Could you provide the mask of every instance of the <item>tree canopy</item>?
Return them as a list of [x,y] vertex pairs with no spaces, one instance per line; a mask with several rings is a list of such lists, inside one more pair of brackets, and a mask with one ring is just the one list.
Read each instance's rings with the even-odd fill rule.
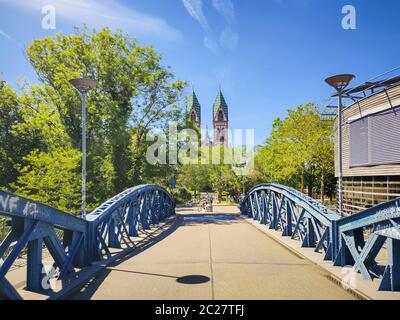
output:
[[332,124],[323,121],[320,116],[316,105],[310,103],[305,105],[300,106],[293,110],[289,110],[287,116],[283,119],[277,119],[274,121],[271,134],[267,138],[264,145],[259,150],[255,159],[255,168],[252,179],[253,181],[264,182],[272,181],[281,183],[295,187],[303,191],[307,189],[310,196],[317,188],[322,198],[331,184],[334,176],[333,151],[334,147],[332,133]]
[[[56,206],[74,208],[73,204],[79,202],[80,185],[74,177],[80,172],[81,128],[81,99],[70,83],[69,79],[86,77],[96,80],[99,85],[87,95],[88,195],[88,206],[93,207],[126,188],[149,180],[149,168],[144,156],[146,148],[145,136],[147,131],[154,127],[165,129],[170,121],[183,121],[182,102],[186,81],[176,80],[173,72],[162,64],[162,56],[152,48],[138,45],[136,40],[119,31],[113,32],[108,28],[91,32],[84,28],[77,28],[72,35],[60,34],[32,41],[26,50],[28,59],[36,71],[41,83],[37,85],[26,84],[19,95],[7,85],[0,86],[1,138],[0,142],[1,178],[0,185],[36,199],[50,202]],[[169,165],[151,172],[151,180],[168,181],[165,177],[176,169]],[[40,190],[46,190],[48,196],[57,194],[57,186],[64,177],[65,188],[66,198],[52,201]],[[65,173],[65,177],[55,174],[58,169]],[[41,177],[46,171],[49,177],[44,181]],[[70,185],[74,184],[74,192],[70,193]]]

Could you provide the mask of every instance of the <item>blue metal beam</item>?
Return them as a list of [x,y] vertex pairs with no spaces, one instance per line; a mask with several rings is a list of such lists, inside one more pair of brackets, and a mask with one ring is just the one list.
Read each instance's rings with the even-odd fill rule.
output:
[[[380,290],[400,290],[400,198],[374,207],[348,217],[342,218],[338,215],[313,199],[291,188],[275,184],[264,184],[253,187],[248,193],[240,207],[243,214],[247,214],[250,209],[253,217],[259,211],[260,206],[257,202],[258,194],[270,194],[268,200],[263,204],[264,212],[268,212],[266,221],[270,229],[282,229],[282,236],[300,237],[303,247],[315,247],[315,251],[324,250],[324,260],[332,260],[335,266],[345,266],[352,265],[354,271],[362,273],[363,277],[368,280],[378,277],[383,277]],[[382,274],[375,259],[386,241],[388,245],[389,263]],[[292,220],[295,224],[293,229],[291,224]]]
[[[139,235],[139,221],[143,229],[149,229],[152,225],[156,225],[162,220],[175,213],[175,205],[173,200],[166,190],[156,185],[141,185],[127,190],[108,200],[87,216],[85,220],[38,202],[0,190],[0,215],[11,217],[12,221],[12,230],[3,241],[0,246],[0,258],[4,258],[0,266],[0,294],[9,299],[20,299],[20,296],[5,277],[11,266],[27,244],[27,289],[33,291],[42,291],[42,243],[43,241],[60,271],[59,279],[64,280],[75,265],[84,269],[93,262],[103,259],[103,252],[108,257],[112,256],[108,247],[115,247],[122,248],[121,244],[131,247],[135,245],[130,238]],[[64,231],[63,236],[60,240],[55,233],[55,229]],[[4,257],[5,252],[10,252],[8,256]]]

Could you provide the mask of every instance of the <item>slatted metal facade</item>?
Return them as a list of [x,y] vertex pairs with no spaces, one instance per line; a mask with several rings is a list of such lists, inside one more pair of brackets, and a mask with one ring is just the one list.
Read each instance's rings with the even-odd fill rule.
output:
[[349,124],[350,156],[350,166],[363,165],[368,165],[369,163],[369,118],[364,118],[357,121],[355,121]]
[[[397,86],[375,93],[345,108],[343,112],[343,125],[342,130],[343,136],[342,153],[344,185],[344,212],[353,213],[391,199],[400,197],[400,85]],[[336,177],[339,176],[338,131],[338,119],[336,118],[334,127],[335,133],[335,169]]]
[[[396,176],[400,176],[400,85],[371,95],[357,102],[346,108],[343,112],[343,125],[342,129],[343,135],[343,177],[350,177]],[[351,132],[352,123],[363,121],[363,128],[360,133],[365,134],[366,129],[364,124],[367,118],[369,123],[368,133],[369,137],[367,138],[363,135],[357,135]],[[339,169],[337,123],[337,118],[334,125],[335,134],[335,172],[337,178],[339,175]],[[369,139],[368,143],[375,152],[369,152],[367,164],[365,152],[366,139]],[[350,142],[353,138],[355,142],[351,149]],[[361,162],[355,166],[355,162]],[[358,127],[362,127],[360,123]]]
[[349,157],[350,167],[368,165],[374,165],[400,163],[400,108],[399,107],[379,112],[354,121],[349,123],[349,137],[350,153]]

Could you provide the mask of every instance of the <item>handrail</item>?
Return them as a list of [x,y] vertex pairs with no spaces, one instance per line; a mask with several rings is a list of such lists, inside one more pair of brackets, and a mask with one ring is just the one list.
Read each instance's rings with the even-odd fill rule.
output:
[[[400,291],[400,198],[373,207],[356,214],[346,217],[338,221],[338,246],[339,250],[335,262],[336,266],[352,265],[354,271],[361,273],[365,280],[382,279],[378,290],[387,291]],[[387,264],[383,270],[379,266],[377,259],[379,253],[384,250],[386,251],[387,259]],[[383,248],[386,242],[386,249]]]
[[11,221],[11,229],[0,245],[0,295],[10,299],[21,299],[21,295],[6,278],[6,275],[17,258],[26,252],[27,264],[26,289],[30,291],[43,292],[43,278],[48,276],[47,271],[43,271],[42,258],[43,244],[47,249],[54,260],[55,267],[59,270],[59,279],[64,280],[75,267],[83,270],[94,262],[111,256],[111,248],[123,249],[135,246],[131,238],[138,236],[140,231],[144,231],[168,217],[175,214],[175,204],[169,193],[163,188],[156,185],[141,185],[126,190],[105,202],[83,219],[36,201],[5,191],[0,190],[0,216],[8,217]]
[[331,240],[335,238],[335,224],[341,217],[317,201],[307,196],[292,188],[277,184],[260,184],[251,189],[242,201],[241,210],[243,214],[250,216],[264,224],[269,224],[270,229],[282,230],[282,236],[288,236],[300,239],[303,247],[315,247],[315,251],[319,251],[323,250],[325,254],[324,259],[333,261],[337,249],[334,242]]
[[85,231],[86,222],[82,219],[42,203],[23,197],[17,195],[7,191],[0,190],[0,215],[7,216],[12,218],[15,217],[31,219],[54,225],[58,227],[82,232]]
[[[300,238],[303,247],[314,247],[316,252],[323,250],[325,254],[324,259],[333,261],[335,266],[346,266],[351,265],[354,272],[360,272],[364,278],[371,281],[375,278],[382,278],[379,290],[386,291],[400,291],[400,198],[368,209],[356,214],[342,218],[337,214],[327,208],[317,201],[292,188],[276,184],[262,184],[252,188],[241,202],[241,213],[265,224],[269,224],[270,229],[281,230],[283,236],[288,236]],[[387,242],[387,250],[388,262],[383,272],[376,259],[382,249]]]

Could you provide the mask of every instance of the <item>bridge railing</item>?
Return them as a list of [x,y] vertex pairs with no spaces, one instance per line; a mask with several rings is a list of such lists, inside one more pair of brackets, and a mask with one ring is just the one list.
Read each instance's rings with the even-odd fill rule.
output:
[[[382,279],[379,290],[386,291],[400,291],[400,198],[368,209],[361,212],[344,218],[338,221],[338,236],[337,240],[338,244],[338,253],[335,260],[335,266],[343,266],[352,265],[355,272],[360,272],[366,280]],[[386,267],[382,268],[382,261],[377,262],[377,259],[383,260],[384,255],[387,261]]]
[[[263,184],[255,187],[250,190],[241,204],[241,213],[268,226],[272,229],[282,231],[282,236],[289,236],[293,239],[301,239],[303,247],[313,247],[315,251],[324,253],[324,260],[332,260],[335,266],[352,266],[354,272],[360,272],[366,280],[382,279],[379,290],[386,291],[400,291],[400,199],[379,205],[354,215],[342,218],[334,212],[330,210],[317,201],[303,194],[292,188],[276,184]],[[376,260],[380,252],[387,257],[387,265],[383,268]]]
[[134,245],[130,237],[139,237],[139,230],[145,230],[150,229],[150,225],[157,224],[169,216],[174,214],[174,201],[166,190],[156,185],[142,185],[127,190],[104,203],[87,216],[87,220],[91,222],[89,233],[91,238],[90,244],[94,244],[94,247],[88,248],[87,253],[91,260],[98,260],[105,256],[110,256],[110,248],[120,248]]
[[334,260],[334,254],[337,250],[336,243],[332,241],[335,237],[335,224],[340,218],[336,213],[330,210],[315,200],[303,194],[292,188],[276,184],[262,184],[251,189],[244,200],[241,205],[241,212],[255,220],[259,220],[260,224],[268,224],[270,229],[278,230],[282,230],[282,236],[287,236],[302,241],[302,247],[315,247],[315,251],[323,251],[325,260]]
[[127,245],[133,245],[131,238],[139,235],[139,229],[149,229],[151,224],[157,224],[165,218],[175,213],[175,206],[173,200],[165,189],[155,185],[142,185],[127,190],[107,201],[87,216],[86,220],[79,218],[46,205],[5,191],[0,191],[0,216],[8,218],[9,226],[3,229],[8,231],[0,245],[0,296],[12,299],[18,299],[22,297],[6,277],[15,261],[23,256],[26,258],[26,290],[43,293],[43,278],[47,275],[43,265],[43,248],[45,247],[54,261],[54,267],[57,271],[58,277],[62,281],[75,268],[84,268],[92,263],[110,255],[110,248],[122,248]]

